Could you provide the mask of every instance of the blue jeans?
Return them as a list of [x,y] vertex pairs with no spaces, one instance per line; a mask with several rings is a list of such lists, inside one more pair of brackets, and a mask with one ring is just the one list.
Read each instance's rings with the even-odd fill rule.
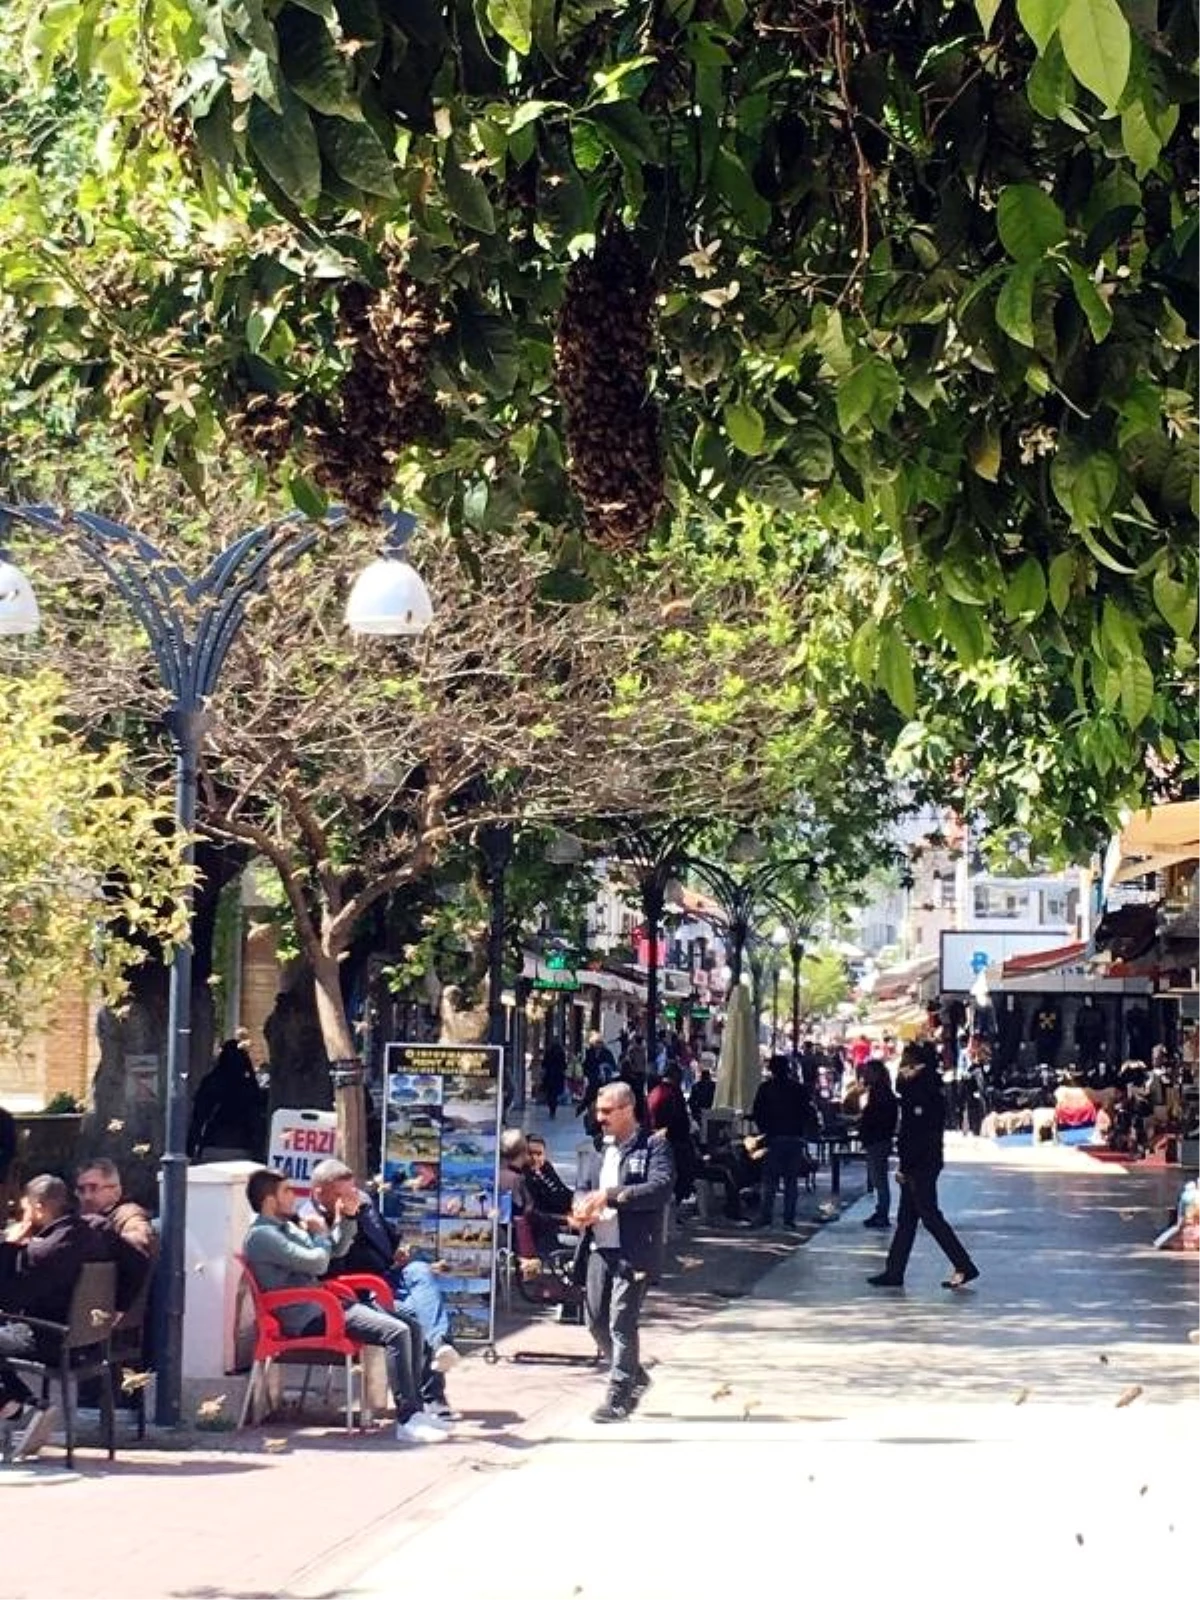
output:
[[796,1217],[798,1183],[803,1171],[805,1152],[805,1140],[798,1136],[774,1136],[769,1138],[763,1162],[758,1222],[768,1226],[772,1218],[776,1188],[781,1177],[783,1182],[783,1218],[785,1225],[794,1224]]
[[430,1363],[431,1353],[440,1345],[450,1343],[450,1315],[444,1295],[431,1266],[426,1261],[410,1261],[406,1266],[389,1274],[389,1280],[395,1292],[397,1306],[416,1319],[423,1336],[424,1349],[421,1370],[421,1396],[425,1401],[443,1403],[446,1399],[445,1376],[433,1369]]
[[889,1219],[890,1211],[889,1162],[891,1150],[891,1140],[870,1143],[863,1146],[868,1182],[875,1195],[874,1216],[883,1222]]

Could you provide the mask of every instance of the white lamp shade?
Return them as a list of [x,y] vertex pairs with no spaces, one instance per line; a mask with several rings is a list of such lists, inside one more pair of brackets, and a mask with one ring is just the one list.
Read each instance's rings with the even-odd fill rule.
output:
[[429,593],[421,577],[408,562],[395,558],[381,558],[368,565],[355,581],[346,604],[345,621],[352,631],[359,634],[389,636],[414,636],[423,633],[432,621],[433,611]]
[[0,560],[0,635],[28,635],[37,631],[40,624],[39,610],[35,594],[29,581],[20,569],[7,561]]

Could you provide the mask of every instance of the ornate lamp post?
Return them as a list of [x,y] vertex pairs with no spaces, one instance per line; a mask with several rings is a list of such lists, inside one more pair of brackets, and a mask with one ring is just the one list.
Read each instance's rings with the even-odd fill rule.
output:
[[659,1004],[659,937],[669,885],[687,861],[687,843],[697,830],[695,822],[673,822],[657,828],[623,828],[614,854],[633,868],[639,888],[644,930],[648,944],[647,967],[646,1033],[647,1067],[653,1072],[656,1055]]
[[[191,580],[147,538],[130,528],[88,511],[62,515],[49,506],[0,507],[0,515],[18,517],[45,531],[70,538],[112,580],[146,633],[170,704],[163,720],[173,748],[175,769],[175,819],[185,865],[193,865],[198,769],[209,699],[253,597],[265,590],[271,571],[293,564],[317,543],[321,528],[300,515],[249,531],[218,554],[200,577]],[[161,1189],[162,1282],[155,1417],[159,1425],[177,1426],[182,1409],[182,1355],[186,1270],[187,1136],[191,1034],[193,893],[183,891],[188,934],[170,964],[165,1117]],[[432,618],[431,602],[423,581],[400,555],[416,521],[405,513],[388,514],[389,539],[384,551],[355,581],[346,607],[346,622],[357,633],[396,636],[421,634]],[[27,634],[36,630],[39,620],[33,590],[18,568],[0,560],[0,634]],[[340,1105],[345,1092],[347,1143],[363,1116],[359,1062],[332,1062]],[[341,525],[346,514],[336,509],[325,518],[326,527]]]

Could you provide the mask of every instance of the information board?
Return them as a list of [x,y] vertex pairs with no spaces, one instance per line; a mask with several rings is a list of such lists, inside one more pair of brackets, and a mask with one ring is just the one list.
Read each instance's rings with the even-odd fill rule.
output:
[[439,1281],[450,1311],[452,1340],[491,1342],[494,1335],[493,1266],[496,1247],[502,1051],[496,1046],[391,1043],[385,1053],[381,1206],[385,1215],[399,1224],[403,1242],[415,1257],[439,1265]]

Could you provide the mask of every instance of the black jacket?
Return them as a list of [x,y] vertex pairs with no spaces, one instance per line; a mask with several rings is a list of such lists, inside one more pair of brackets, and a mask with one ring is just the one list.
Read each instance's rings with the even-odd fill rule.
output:
[[860,1117],[858,1131],[860,1142],[863,1146],[886,1142],[890,1143],[895,1136],[899,1113],[898,1103],[895,1095],[890,1088],[884,1089],[875,1088],[868,1092]]
[[773,1076],[761,1084],[756,1093],[750,1116],[757,1128],[769,1140],[779,1137],[804,1137],[810,1116],[811,1102],[808,1091],[800,1082],[788,1077],[777,1078]]
[[919,1171],[937,1173],[943,1165],[943,1133],[945,1117],[945,1099],[939,1072],[926,1062],[911,1072],[905,1070],[900,1073],[897,1084],[900,1109],[899,1131],[897,1145],[900,1171],[905,1173]]
[[[84,1263],[113,1259],[105,1235],[76,1213],[67,1213],[44,1227],[22,1244],[0,1242],[0,1309],[65,1324],[69,1321],[71,1300]],[[38,1358],[44,1360],[56,1358],[57,1341],[50,1336],[36,1335]]]
[[[618,1214],[621,1253],[635,1272],[645,1272],[654,1280],[661,1272],[665,1250],[666,1212],[674,1192],[675,1170],[670,1147],[664,1136],[652,1136],[640,1127],[621,1150],[618,1185],[609,1191],[609,1201]],[[604,1151],[590,1151],[581,1156],[575,1192],[581,1194],[598,1190]]]

